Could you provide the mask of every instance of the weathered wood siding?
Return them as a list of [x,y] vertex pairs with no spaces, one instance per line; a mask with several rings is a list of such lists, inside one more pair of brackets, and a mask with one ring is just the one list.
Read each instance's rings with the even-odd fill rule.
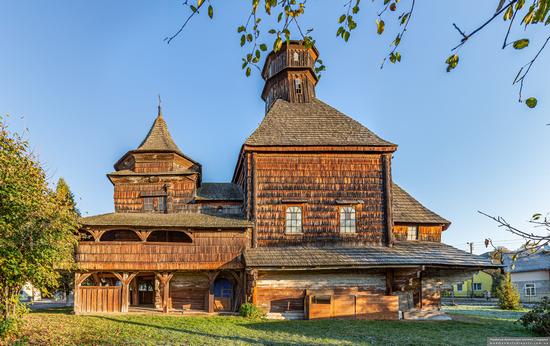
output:
[[354,319],[379,320],[397,320],[399,317],[399,297],[395,296],[387,296],[376,294],[371,294],[357,293],[349,295],[335,295],[330,292],[322,292],[326,297],[330,297],[329,303],[325,302],[318,304],[315,298],[319,295],[313,294],[307,296],[307,319],[341,318]]
[[185,158],[175,153],[133,153],[126,156],[124,160],[117,165],[116,169],[121,170],[125,169],[140,173],[149,172],[147,173],[161,172],[165,172],[177,170],[192,169],[198,168],[196,164]]
[[74,302],[75,307],[78,307],[78,313],[103,312],[121,312],[121,286],[78,286],[79,293],[76,296],[77,301]]
[[195,273],[176,273],[170,282],[170,293],[172,308],[177,309],[181,309],[182,307],[186,310],[206,310],[206,305],[208,297],[209,287],[209,279],[206,273],[200,273],[195,272]]
[[[301,245],[305,243],[330,244],[357,244],[383,241],[385,229],[385,209],[382,161],[380,154],[306,153],[254,153],[250,164],[252,172],[252,200],[248,201],[253,207],[259,246],[282,245]],[[340,234],[339,229],[339,205],[336,200],[360,200],[356,205],[356,234]],[[285,212],[288,202],[294,200],[305,200],[302,206],[303,235],[285,235]]]
[[113,177],[115,212],[143,212],[143,196],[149,194],[166,195],[166,200],[167,212],[177,212],[186,210],[187,204],[194,198],[198,176],[198,174],[186,176],[129,176]]
[[403,224],[399,224],[393,226],[393,234],[396,240],[407,240],[407,230],[408,226],[418,226],[418,240],[422,241],[441,242],[441,237],[443,229],[443,226],[437,225],[433,226],[412,224],[408,225]]
[[303,310],[306,291],[323,290],[329,289],[337,295],[342,295],[351,294],[359,292],[367,292],[375,294],[384,294],[386,281],[385,272],[378,270],[358,270],[354,271],[342,271],[322,272],[318,271],[298,272],[259,272],[255,290],[256,304],[262,309],[269,312],[282,312],[292,310]]
[[166,270],[199,269],[242,268],[241,254],[249,241],[246,232],[239,230],[226,230],[222,231],[191,231],[193,243],[161,243],[139,242],[80,242],[77,248],[76,259],[80,269],[93,270]]

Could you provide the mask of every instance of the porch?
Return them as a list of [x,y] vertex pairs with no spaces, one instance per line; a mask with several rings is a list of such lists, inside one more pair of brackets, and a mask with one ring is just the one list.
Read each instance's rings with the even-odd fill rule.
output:
[[193,314],[231,313],[237,311],[244,300],[244,273],[240,270],[220,270],[214,271],[144,272],[97,272],[75,273],[75,287],[74,310],[76,314],[101,313],[170,313]]

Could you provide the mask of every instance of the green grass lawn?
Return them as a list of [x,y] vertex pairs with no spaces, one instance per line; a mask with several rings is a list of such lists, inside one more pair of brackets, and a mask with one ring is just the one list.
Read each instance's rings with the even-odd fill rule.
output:
[[449,321],[366,321],[344,320],[300,321],[283,321],[249,320],[238,317],[193,317],[153,315],[112,315],[76,316],[71,314],[65,309],[54,311],[35,311],[25,317],[25,329],[20,344],[43,345],[233,345],[259,345],[263,344],[274,345],[453,345],[486,345],[486,338],[490,336],[533,336],[520,326],[508,320],[485,317],[462,315],[453,315],[457,320]]

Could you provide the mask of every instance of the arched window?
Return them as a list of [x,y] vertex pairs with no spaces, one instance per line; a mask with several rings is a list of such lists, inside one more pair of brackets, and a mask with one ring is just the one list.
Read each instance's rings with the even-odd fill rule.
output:
[[291,206],[286,209],[286,222],[285,226],[286,233],[292,234],[293,233],[302,233],[302,208],[298,206]]
[[100,241],[142,241],[139,237],[134,231],[130,230],[111,230],[106,232],[101,236]]
[[356,231],[356,216],[355,207],[353,206],[345,206],[340,209],[340,232],[343,233],[355,233]]
[[91,242],[95,241],[94,237],[88,232],[84,230],[80,230],[79,233],[79,241],[84,242]]
[[147,241],[150,242],[172,242],[191,243],[192,240],[186,233],[178,231],[154,231],[148,236]]

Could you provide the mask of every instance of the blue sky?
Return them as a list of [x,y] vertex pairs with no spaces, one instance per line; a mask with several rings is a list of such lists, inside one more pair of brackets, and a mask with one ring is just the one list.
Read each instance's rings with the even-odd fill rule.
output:
[[[215,20],[211,22],[205,17],[193,21],[181,36],[168,45],[162,39],[176,30],[189,12],[179,1],[4,1],[0,2],[0,114],[10,114],[9,124],[13,130],[29,129],[27,136],[53,182],[62,175],[69,183],[85,216],[112,211],[112,187],[105,176],[122,154],[140,144],[154,118],[158,93],[162,94],[164,113],[174,139],[183,151],[203,165],[204,181],[230,181],[241,144],[261,121],[265,109],[260,94],[263,82],[257,72],[247,79],[239,67],[245,51],[240,48],[236,27],[247,19],[243,14],[249,2],[216,1]],[[533,212],[550,212],[550,163],[548,159],[550,124],[549,52],[544,52],[528,80],[524,92],[539,99],[539,107],[531,111],[517,101],[517,89],[510,84],[520,66],[529,60],[543,39],[544,28],[529,31],[532,46],[521,51],[499,49],[506,28],[500,19],[462,49],[459,67],[448,75],[443,62],[460,38],[451,26],[454,21],[467,31],[493,13],[498,1],[474,2],[417,1],[415,13],[401,48],[402,64],[378,68],[396,29],[395,21],[387,20],[387,33],[379,38],[375,33],[375,11],[379,10],[370,2],[363,2],[357,28],[347,45],[334,36],[343,1],[309,1],[303,27],[315,26],[314,35],[327,69],[317,88],[317,96],[370,128],[382,137],[400,145],[393,159],[393,179],[427,206],[453,222],[443,238],[445,242],[466,250],[466,241],[476,242],[475,252],[483,252],[481,242],[488,236],[511,248],[520,244],[513,236],[497,228],[495,223],[476,213],[477,209],[503,216],[522,227]],[[525,35],[518,29],[512,36],[519,39]],[[399,6],[408,6],[408,0],[402,0]]]

